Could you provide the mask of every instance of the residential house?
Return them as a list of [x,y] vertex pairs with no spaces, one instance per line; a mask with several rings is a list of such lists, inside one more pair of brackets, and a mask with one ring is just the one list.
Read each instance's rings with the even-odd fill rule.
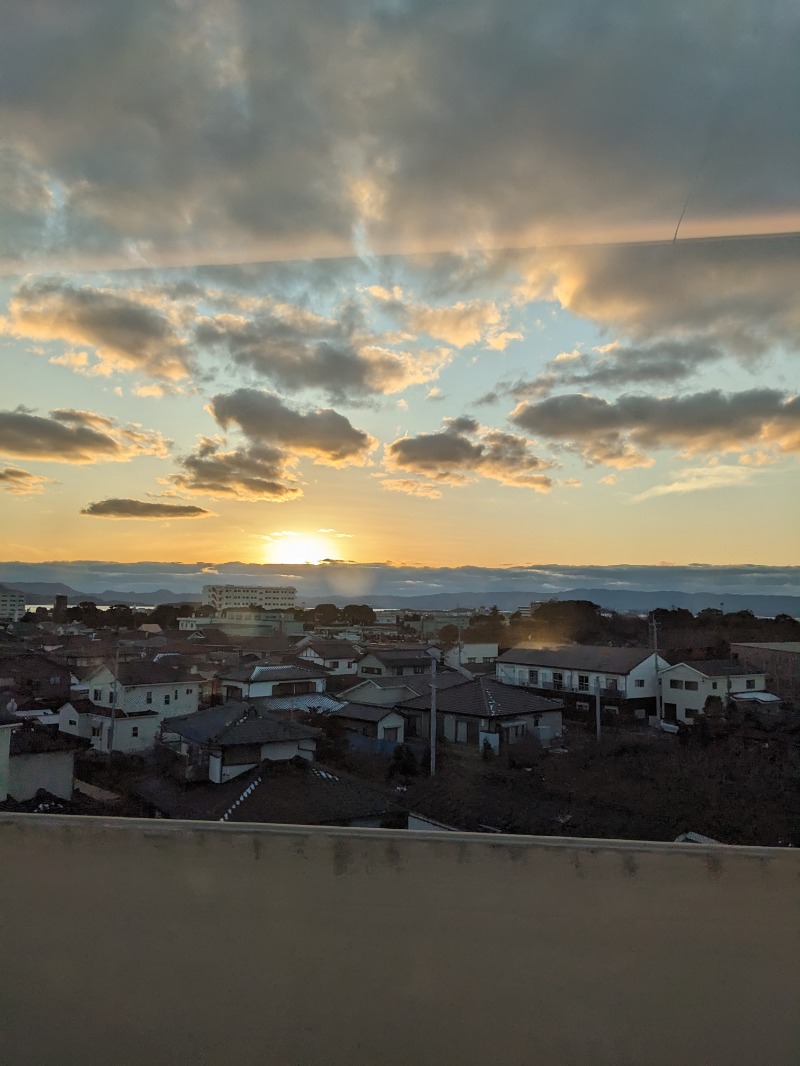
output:
[[327,675],[324,669],[311,665],[307,666],[267,663],[247,663],[239,667],[227,668],[220,673],[220,685],[224,700],[240,701],[258,697],[289,696],[325,692]]
[[393,677],[420,675],[431,672],[431,657],[438,657],[438,649],[426,647],[399,647],[367,649],[358,666],[358,676],[372,677],[395,676]]
[[691,724],[703,713],[708,697],[719,697],[726,707],[734,695],[744,695],[751,699],[764,691],[766,683],[765,674],[752,670],[748,670],[740,663],[730,660],[707,660],[691,662],[682,662],[668,667],[660,674],[663,716],[666,722]]
[[151,749],[155,743],[162,717],[156,709],[130,710],[98,705],[85,698],[74,697],[58,710],[58,732],[88,740],[96,751],[103,753],[141,754]]
[[782,700],[790,704],[793,709],[800,710],[800,641],[780,642],[732,643],[730,647],[731,658],[736,662],[743,663],[764,673],[769,689]]
[[327,640],[311,635],[299,640],[296,646],[296,654],[298,658],[315,664],[322,667],[332,675],[358,675],[358,663],[363,654],[360,648],[352,642],[344,640]]
[[[11,733],[8,756],[7,783],[7,795],[19,803],[33,798],[42,790],[61,799],[71,800],[75,785],[75,756],[90,746],[88,742],[51,731],[31,722],[27,722]],[[0,779],[4,775],[0,769]]]
[[72,688],[73,695],[79,698],[86,698],[99,707],[112,708],[129,715],[155,711],[161,719],[195,712],[198,707],[201,680],[184,667],[168,665],[162,662],[137,660],[132,662],[116,664],[105,664],[84,675],[83,680]]
[[143,812],[160,817],[239,823],[273,823],[282,824],[406,828],[407,816],[398,805],[397,796],[354,778],[338,769],[287,762],[266,762],[244,775],[220,784],[213,783],[181,785],[174,777],[152,776],[138,780],[134,790],[142,805]]
[[392,707],[358,703],[349,701],[330,713],[337,718],[348,732],[380,741],[397,744],[405,742],[405,718]]
[[34,653],[23,653],[0,657],[0,688],[13,690],[19,702],[31,700],[56,702],[69,698],[71,675],[67,667],[47,656]]
[[498,657],[496,679],[503,683],[527,686],[546,696],[553,696],[563,701],[565,711],[579,716],[593,714],[598,694],[604,713],[630,715],[640,719],[658,715],[658,674],[670,665],[667,660],[645,648],[625,648],[604,646],[572,645],[567,647],[535,649],[515,647]]
[[[431,673],[398,676],[392,675],[363,678],[354,685],[338,693],[340,700],[386,707],[394,706],[429,692],[431,685]],[[436,675],[436,687],[440,691],[453,686],[465,684],[469,679],[461,673],[447,670],[439,670]]]
[[489,672],[494,673],[494,664],[498,656],[498,645],[494,643],[459,642],[452,645],[447,645],[443,650],[443,664],[453,670],[464,669],[474,673]]
[[[546,745],[563,732],[561,699],[544,698],[528,689],[501,682],[494,678],[478,677],[436,692],[437,717],[436,722],[437,738],[453,743],[470,745],[482,750],[485,741],[496,751],[527,736],[534,736]],[[409,732],[417,736],[429,736],[432,699],[430,689],[426,694],[407,701],[398,707],[411,727]]]
[[220,784],[250,771],[265,762],[287,761],[297,757],[313,762],[319,730],[309,726],[264,714],[246,702],[230,702],[178,718],[172,718],[162,724],[160,742],[177,756],[174,773],[184,781],[209,781]]

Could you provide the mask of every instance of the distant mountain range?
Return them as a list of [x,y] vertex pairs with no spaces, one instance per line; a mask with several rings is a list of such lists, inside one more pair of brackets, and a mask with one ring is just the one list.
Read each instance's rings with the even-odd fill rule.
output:
[[[459,607],[469,609],[495,605],[502,611],[512,611],[531,602],[554,599],[561,600],[588,600],[604,608],[620,612],[631,611],[643,613],[656,609],[685,608],[695,613],[708,608],[722,609],[726,612],[749,610],[758,616],[769,617],[784,613],[796,617],[800,617],[800,596],[749,594],[717,594],[709,592],[647,591],[594,588],[575,588],[557,592],[534,590],[523,593],[516,591],[496,591],[488,594],[466,591],[404,596],[396,594],[372,596],[300,595],[298,599],[310,605],[320,602],[331,602],[340,607],[353,602],[366,603],[373,607],[395,610],[451,610]],[[200,603],[202,598],[199,592],[179,593],[164,588],[147,592],[125,592],[106,590],[100,593],[85,593],[61,583],[35,582],[13,582],[6,586],[24,592],[29,603],[51,603],[56,595],[67,595],[70,606],[89,599],[101,607],[114,604],[155,605],[167,603]]]

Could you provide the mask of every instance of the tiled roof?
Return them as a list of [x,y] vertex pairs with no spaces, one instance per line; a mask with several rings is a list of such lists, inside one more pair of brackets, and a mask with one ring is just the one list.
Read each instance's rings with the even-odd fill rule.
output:
[[689,667],[708,677],[742,676],[754,673],[764,673],[755,668],[749,668],[745,663],[726,660],[683,660],[677,665]]
[[394,796],[336,770],[317,765],[297,767],[290,764],[265,764],[254,771],[221,785],[206,784],[182,786],[173,780],[161,776],[138,779],[134,789],[136,794],[163,813],[175,818],[236,822],[314,825],[347,825],[352,822],[381,818],[396,809]]
[[305,725],[259,713],[248,704],[240,702],[222,704],[188,715],[167,719],[164,728],[198,744],[216,744],[220,745],[253,744],[310,739],[319,735],[319,730]]
[[[530,689],[501,683],[492,678],[480,677],[455,687],[437,693],[437,711],[471,717],[485,718],[514,716],[560,710],[563,701],[549,699],[533,693]],[[401,704],[399,709],[416,710],[430,710],[431,698],[429,693]]]
[[10,756],[51,753],[56,752],[85,750],[91,746],[91,742],[87,739],[80,738],[63,733],[53,732],[48,728],[26,724],[23,728],[15,730],[11,733],[10,748]]
[[338,659],[356,660],[362,657],[362,651],[354,644],[348,640],[322,639],[313,639],[296,653],[301,657],[304,650],[309,649],[325,660]]
[[278,681],[309,680],[327,677],[327,673],[323,669],[311,666],[303,666],[280,664],[260,663],[250,663],[243,666],[227,669],[219,672],[220,679],[225,680],[255,683],[259,682]]
[[566,647],[556,648],[530,649],[519,647],[513,648],[499,656],[497,662],[537,667],[583,670],[602,673],[626,674],[654,653],[648,648],[627,648],[603,646],[571,645]]
[[348,702],[340,706],[333,714],[338,717],[373,723],[379,722],[391,714],[396,713],[393,707],[385,705],[376,705]]

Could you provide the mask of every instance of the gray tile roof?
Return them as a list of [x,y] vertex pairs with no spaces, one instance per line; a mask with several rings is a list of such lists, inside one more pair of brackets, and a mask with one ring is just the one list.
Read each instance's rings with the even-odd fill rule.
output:
[[561,669],[584,670],[603,673],[626,674],[654,653],[651,648],[637,648],[579,645],[571,645],[557,648],[530,649],[519,647],[513,648],[499,656],[497,662],[529,666]]
[[380,722],[389,715],[396,713],[393,706],[365,704],[350,701],[342,705],[332,713],[336,717],[374,723]]
[[688,666],[708,677],[739,676],[756,673],[764,673],[756,668],[749,668],[745,663],[726,660],[683,660],[678,665]]
[[[525,688],[501,683],[492,678],[480,677],[463,684],[437,693],[437,712],[450,713],[470,717],[485,718],[508,717],[562,710],[562,701],[542,697]],[[400,710],[430,710],[431,697],[429,693],[398,705]]]
[[250,663],[239,667],[229,668],[220,671],[219,676],[222,680],[254,683],[258,682],[277,681],[311,680],[329,676],[324,669],[312,665],[304,666],[289,664],[259,663]]
[[183,716],[167,719],[163,727],[165,731],[174,732],[186,739],[197,744],[212,744],[222,746],[242,744],[260,744],[313,738],[320,734],[318,729],[260,713],[247,703],[234,702],[224,704]]

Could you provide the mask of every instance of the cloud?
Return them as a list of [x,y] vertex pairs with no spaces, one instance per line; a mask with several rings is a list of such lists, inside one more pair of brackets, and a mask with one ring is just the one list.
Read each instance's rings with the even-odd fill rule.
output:
[[507,485],[530,488],[540,492],[548,492],[552,486],[552,479],[541,472],[554,465],[531,453],[529,442],[523,437],[484,427],[471,418],[462,417],[445,421],[445,429],[440,432],[399,438],[385,448],[385,462],[389,470],[415,473],[441,483],[460,485],[480,476],[496,480]]
[[250,368],[278,385],[292,390],[304,388],[322,389],[337,399],[396,393],[412,385],[432,381],[451,358],[448,349],[424,349],[414,352],[393,350],[362,328],[357,315],[353,321],[352,309],[344,308],[341,320],[333,320],[292,305],[273,303],[271,309],[252,318],[228,313],[201,319],[195,331],[195,339],[202,348],[225,351],[236,365]]
[[216,261],[348,254],[359,242],[375,252],[532,244],[580,234],[671,236],[691,189],[686,231],[697,218],[719,227],[772,222],[796,210],[795,158],[800,122],[796,109],[774,105],[795,95],[797,12],[791,4],[712,6],[679,2],[643,7],[634,0],[608,0],[601,8],[544,0],[533,11],[522,0],[336,5],[323,0],[302,0],[289,11],[239,0],[200,0],[190,6],[158,0],[86,0],[69,20],[60,0],[13,5],[3,36],[3,130],[10,151],[4,184],[11,258],[113,254],[125,261]]
[[93,502],[79,512],[83,515],[116,519],[153,519],[198,518],[210,517],[214,513],[200,507],[191,505],[168,504],[124,498],[110,498],[104,500]]
[[391,478],[385,477],[380,480],[381,487],[385,490],[428,499],[439,499],[442,495],[442,491],[431,484],[406,478]]
[[52,483],[52,479],[35,474],[20,468],[8,466],[0,469],[0,489],[14,495],[37,495],[41,493],[45,484]]
[[168,316],[161,310],[145,301],[143,295],[86,285],[76,286],[63,279],[44,278],[22,282],[10,299],[5,328],[12,336],[59,341],[76,346],[90,346],[96,353],[97,363],[90,366],[85,352],[67,353],[50,361],[85,373],[106,374],[116,370],[122,372],[139,371],[152,377],[172,381],[187,378],[192,368],[191,352]]
[[644,383],[672,384],[688,377],[700,366],[723,359],[726,353],[715,345],[699,339],[691,342],[663,340],[648,346],[635,346],[616,344],[599,347],[587,352],[577,350],[560,354],[548,363],[542,373],[532,380],[521,380],[507,386],[507,391],[518,399],[547,396],[556,390],[575,387],[609,389]]
[[235,424],[251,441],[276,447],[290,449],[293,453],[312,457],[314,461],[331,465],[362,464],[377,442],[370,435],[354,427],[347,418],[330,408],[311,410],[305,413],[288,407],[276,395],[263,391],[241,388],[231,393],[214,396],[209,405],[210,412],[224,430]]
[[405,329],[415,333],[424,333],[459,349],[471,345],[481,344],[495,350],[504,350],[510,341],[522,339],[522,332],[506,330],[507,308],[499,306],[495,301],[483,299],[463,300],[450,305],[432,305],[409,298],[398,285],[389,289],[375,284],[366,290],[378,303],[381,309],[400,323]]
[[672,494],[682,494],[718,488],[737,487],[751,482],[757,471],[752,468],[720,464],[703,467],[689,467],[681,471],[673,481],[652,487],[632,497],[633,502],[637,502]]
[[579,450],[588,461],[619,467],[651,465],[653,461],[641,449],[679,448],[684,454],[741,451],[754,444],[789,452],[800,451],[800,401],[773,389],[756,389],[729,394],[716,390],[682,396],[658,397],[643,395],[624,395],[613,401],[590,395],[572,394],[555,396],[537,403],[520,402],[509,417],[513,424],[534,436],[565,442]]
[[93,412],[66,410],[52,410],[50,417],[41,416],[23,408],[0,411],[0,454],[17,457],[56,462],[83,464],[111,461],[126,461],[138,456],[151,455],[163,457],[168,453],[169,442],[158,432],[143,429],[135,424],[121,424],[111,419]]
[[256,501],[285,502],[302,496],[302,489],[291,473],[292,458],[279,449],[256,444],[224,452],[223,442],[203,437],[194,452],[177,458],[182,472],[167,477],[165,481],[190,494],[202,494],[217,498],[232,498],[251,502]]

